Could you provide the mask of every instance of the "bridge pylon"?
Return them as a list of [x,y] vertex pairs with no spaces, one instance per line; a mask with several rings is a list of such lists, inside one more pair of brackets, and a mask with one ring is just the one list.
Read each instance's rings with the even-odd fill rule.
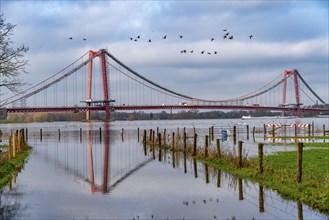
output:
[[[297,117],[300,117],[300,111],[301,113],[300,104],[299,92],[298,77],[297,70],[293,70],[289,71],[290,70],[285,70],[284,73],[283,91],[282,103],[285,104],[286,102],[286,98],[287,82],[287,78],[291,76],[289,75],[293,75],[294,79],[293,78],[294,82],[295,96],[297,112]],[[282,116],[284,116],[284,110],[282,113]]]
[[[101,49],[99,54],[98,55],[101,61],[101,65],[102,81],[103,85],[104,103],[105,108],[106,120],[110,119],[109,118],[110,111],[109,104],[109,97],[108,90],[109,92],[108,86],[107,77],[106,58],[105,49]],[[90,60],[88,64],[88,81],[87,100],[90,100],[87,103],[88,106],[91,106],[91,102],[90,102],[92,98],[91,96],[92,92],[92,79],[93,71],[92,73],[93,67],[93,60]],[[94,56],[99,52],[90,51],[89,52],[89,58],[90,58]],[[90,110],[86,110],[86,120],[90,120]]]

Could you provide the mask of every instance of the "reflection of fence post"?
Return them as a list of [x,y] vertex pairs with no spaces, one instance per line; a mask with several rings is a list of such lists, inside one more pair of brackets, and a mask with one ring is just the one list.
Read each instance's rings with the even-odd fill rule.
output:
[[298,201],[297,203],[298,215],[298,220],[303,220],[303,207],[302,202]]
[[243,200],[244,199],[243,196],[243,185],[242,178],[239,178],[238,181],[239,195],[239,200]]
[[208,135],[206,135],[205,138],[205,153],[204,155],[207,159],[208,155]]
[[207,185],[209,182],[209,169],[208,164],[205,164],[205,169],[206,181]]
[[42,129],[40,129],[40,141],[42,141]]
[[58,130],[58,138],[59,142],[61,138],[61,133],[59,128]]
[[274,139],[275,135],[275,125],[273,123],[272,128],[272,136]]
[[303,148],[303,143],[298,143],[298,152],[297,167],[297,181],[299,184],[302,180],[302,164]]
[[238,163],[240,169],[242,166],[242,145],[243,141],[238,141]]
[[194,177],[197,178],[198,177],[197,168],[197,161],[194,157],[193,159],[194,173]]
[[197,133],[194,133],[194,138],[193,151],[193,156],[196,156],[197,142]]
[[218,169],[217,176],[217,186],[218,188],[221,187],[221,169]]
[[261,213],[265,211],[264,206],[264,190],[262,185],[259,185],[259,212],[261,212]]

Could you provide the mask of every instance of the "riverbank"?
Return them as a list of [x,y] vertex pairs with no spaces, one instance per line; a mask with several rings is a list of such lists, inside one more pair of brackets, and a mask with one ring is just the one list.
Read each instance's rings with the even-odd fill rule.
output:
[[227,171],[238,177],[247,179],[251,181],[256,182],[268,188],[278,192],[283,198],[290,199],[301,202],[319,211],[324,214],[329,215],[329,195],[328,197],[329,187],[328,183],[329,179],[329,148],[328,143],[306,143],[303,145],[309,149],[303,151],[302,182],[298,183],[296,180],[297,172],[297,151],[284,152],[280,152],[265,156],[264,157],[264,169],[262,174],[260,174],[258,166],[259,162],[257,157],[250,158],[248,161],[244,161],[244,165],[242,168],[238,168],[235,163],[232,163],[232,158],[226,157],[217,158],[205,157],[201,155],[197,155],[197,159],[216,168]]
[[9,182],[10,182],[12,178],[16,176],[24,166],[31,152],[32,147],[28,146],[23,135],[24,131],[23,129],[15,134],[9,135],[9,145],[0,145],[0,190],[4,186]]

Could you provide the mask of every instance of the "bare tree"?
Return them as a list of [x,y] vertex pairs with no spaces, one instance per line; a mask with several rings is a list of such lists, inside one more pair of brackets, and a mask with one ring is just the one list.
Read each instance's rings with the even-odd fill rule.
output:
[[5,19],[3,18],[3,14],[0,14],[0,88],[5,87],[14,92],[18,92],[18,90],[23,84],[19,76],[22,73],[27,73],[25,68],[28,62],[28,61],[24,59],[24,55],[28,50],[29,48],[23,45],[16,48],[13,46],[13,42],[10,37],[13,35],[13,31],[16,26],[9,23],[5,23]]

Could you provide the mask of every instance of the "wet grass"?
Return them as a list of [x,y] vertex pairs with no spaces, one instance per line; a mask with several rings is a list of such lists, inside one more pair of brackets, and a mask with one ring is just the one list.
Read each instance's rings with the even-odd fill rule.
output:
[[329,216],[329,148],[328,143],[305,143],[304,146],[312,148],[303,151],[303,167],[302,182],[298,184],[296,180],[297,174],[297,152],[280,152],[265,156],[264,157],[264,172],[260,175],[258,165],[258,157],[251,158],[244,162],[243,168],[238,168],[235,163],[232,163],[232,158],[223,157],[221,158],[206,158],[200,155],[196,158],[207,164],[220,169],[225,170],[241,178],[244,178],[258,183],[279,193],[284,198],[299,201]]
[[8,156],[8,151],[7,153],[8,146],[6,145],[0,145],[1,152],[0,153],[0,189],[4,186],[12,179],[13,175],[17,174],[24,166],[29,156],[32,149],[32,147],[28,146],[25,147],[23,151],[22,151],[16,155],[16,158],[9,159]]
[[[329,216],[329,147],[328,143],[304,143],[302,174],[302,183],[297,183],[297,151],[279,152],[263,156],[263,162],[264,171],[260,175],[258,157],[248,157],[242,154],[242,161],[243,167],[239,169],[238,162],[236,153],[221,149],[221,156],[219,159],[217,150],[213,147],[209,147],[208,157],[205,157],[205,148],[197,146],[196,159],[215,168],[228,172],[240,178],[248,179],[253,182],[257,182],[262,185],[277,192],[284,198],[287,199],[301,202],[320,212]],[[174,150],[170,144],[161,147],[164,149],[184,152],[183,142],[180,138],[177,145]],[[187,140],[185,151],[186,155],[192,156],[193,150],[193,144],[191,140]],[[290,144],[297,146],[297,143]],[[318,137],[322,139],[324,137]]]

